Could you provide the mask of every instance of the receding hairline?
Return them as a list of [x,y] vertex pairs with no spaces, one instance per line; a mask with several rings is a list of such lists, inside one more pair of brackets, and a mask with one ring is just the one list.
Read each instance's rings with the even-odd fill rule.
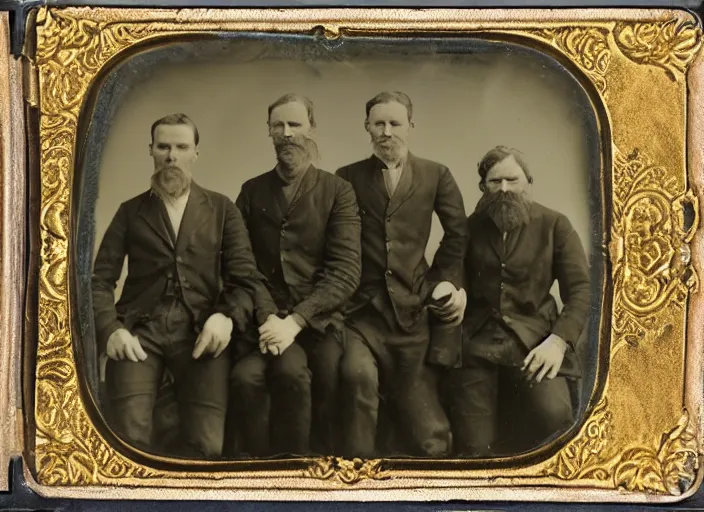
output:
[[302,100],[298,99],[291,99],[291,100],[281,103],[277,105],[272,108],[269,115],[269,119],[271,119],[271,115],[278,109],[285,106],[292,104],[297,104],[301,106],[304,110],[307,118],[308,118],[309,112],[308,106]]
[[367,118],[371,115],[371,113],[376,107],[388,104],[395,104],[399,105],[405,109],[407,117],[408,117],[410,121],[410,114],[409,107],[400,101],[394,98],[378,102],[371,106],[368,113]]

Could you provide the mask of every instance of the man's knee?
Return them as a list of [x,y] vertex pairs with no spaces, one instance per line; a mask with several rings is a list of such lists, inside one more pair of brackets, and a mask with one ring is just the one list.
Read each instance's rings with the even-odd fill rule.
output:
[[115,429],[125,440],[138,447],[145,447],[151,445],[153,424],[153,401],[145,396],[132,397],[112,399],[110,402],[112,423]]
[[377,366],[373,361],[361,360],[346,357],[343,358],[340,370],[342,382],[344,387],[354,392],[366,394],[378,394],[379,383]]
[[312,375],[307,363],[307,359],[305,353],[301,347],[297,345],[292,345],[283,355],[279,356],[271,362],[271,375],[273,380],[276,385],[284,385],[288,387],[303,390],[310,389],[312,379]]
[[[539,423],[543,426],[545,436],[549,436],[567,428],[574,422],[574,411],[572,405],[568,387],[564,378],[556,378],[549,386],[545,386],[544,391],[538,395],[534,401],[535,413],[540,419]],[[564,383],[559,380],[565,381]]]
[[233,389],[238,390],[255,389],[265,387],[266,383],[266,367],[263,362],[254,357],[248,357],[237,362],[234,366],[231,372],[230,377],[231,384]]

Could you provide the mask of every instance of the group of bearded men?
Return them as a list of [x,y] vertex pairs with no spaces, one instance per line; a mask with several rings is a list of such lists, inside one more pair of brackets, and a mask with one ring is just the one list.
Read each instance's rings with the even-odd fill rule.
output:
[[[185,114],[168,115],[152,124],[150,152],[155,165],[149,190],[121,204],[99,245],[92,280],[94,318],[99,349],[108,356],[105,377],[113,431],[132,445],[149,451],[155,444],[154,411],[165,370],[173,377],[179,422],[173,454],[209,458],[323,454],[365,458],[396,454],[424,457],[484,457],[531,448],[570,427],[575,419],[571,385],[582,376],[575,346],[584,331],[590,308],[589,268],[582,242],[567,217],[531,200],[533,177],[520,151],[500,145],[490,150],[477,165],[481,197],[468,219],[460,190],[448,167],[410,153],[407,143],[413,124],[413,104],[405,93],[390,90],[367,101],[365,124],[374,154],[331,173],[317,168],[314,106],[306,96],[287,94],[268,106],[268,127],[277,158],[274,168],[244,183],[235,202],[223,194],[200,187],[191,177],[199,150],[199,130]],[[433,214],[438,216],[444,232],[431,264],[425,261]],[[126,256],[129,270],[118,302],[114,294]],[[558,281],[562,309],[549,290]],[[513,425],[512,435],[502,434],[501,423]]]

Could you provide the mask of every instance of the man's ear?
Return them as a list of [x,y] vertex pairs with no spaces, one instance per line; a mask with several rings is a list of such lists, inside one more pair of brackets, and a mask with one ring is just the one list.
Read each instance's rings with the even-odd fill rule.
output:
[[414,122],[412,121],[411,120],[409,124],[410,128],[414,128],[415,126]]
[[369,126],[369,122],[368,118],[365,118],[364,123],[364,127],[367,132],[371,131],[370,130]]
[[153,156],[153,143],[150,143],[148,147],[149,147],[149,154],[152,158]]
[[484,193],[486,190],[486,186],[484,181],[483,180],[479,182],[479,188],[482,193]]

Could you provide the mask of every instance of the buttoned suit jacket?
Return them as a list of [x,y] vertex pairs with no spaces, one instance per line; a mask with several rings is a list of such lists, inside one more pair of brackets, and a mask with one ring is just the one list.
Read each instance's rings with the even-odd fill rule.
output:
[[[108,338],[118,328],[130,329],[139,321],[146,321],[161,300],[168,280],[172,278],[193,318],[195,335],[211,314],[218,312],[234,318],[237,308],[244,308],[264,284],[264,278],[257,270],[246,228],[239,211],[231,200],[221,194],[201,188],[196,183],[192,184],[177,238],[171,225],[163,202],[150,190],[121,204],[105,233],[96,256],[92,278],[93,305],[97,338],[101,349],[105,350]],[[115,304],[114,292],[127,255],[128,261],[128,272],[119,301]]]
[[284,310],[288,313],[298,313],[311,328],[323,334],[330,326],[340,331],[343,320],[342,309],[359,285],[361,267],[360,244],[360,221],[356,197],[350,184],[330,173],[311,166],[306,172],[288,207],[283,195],[282,181],[275,169],[245,182],[236,201],[251,235],[251,240],[258,267],[267,280],[267,287],[255,297],[256,318],[259,324],[264,323],[269,315]]
[[[393,325],[407,332],[416,331],[419,321],[426,319],[425,308],[431,291],[440,281],[449,281],[459,288],[462,284],[462,264],[466,241],[466,215],[461,193],[449,169],[443,165],[408,153],[399,182],[393,195],[389,197],[382,173],[385,164],[375,156],[338,169],[337,174],[352,184],[359,204],[362,222],[362,270],[360,287],[350,303],[349,311],[355,311],[370,303]],[[444,230],[444,234],[431,266],[427,262],[425,254],[431,230],[433,213],[437,214]]]
[[[480,330],[491,317],[498,320],[511,329],[529,352],[553,332],[573,346],[579,340],[588,318],[590,307],[590,290],[589,267],[584,249],[577,233],[566,216],[537,203],[531,202],[529,223],[509,233],[505,241],[495,224],[484,216],[474,213],[467,218],[469,238],[465,261],[466,285],[468,300],[464,321],[464,353],[469,354],[475,352],[473,345]],[[579,367],[574,350],[568,350],[563,367],[569,368],[571,373],[579,374]],[[556,279],[564,309],[559,314],[556,301],[550,291]]]

